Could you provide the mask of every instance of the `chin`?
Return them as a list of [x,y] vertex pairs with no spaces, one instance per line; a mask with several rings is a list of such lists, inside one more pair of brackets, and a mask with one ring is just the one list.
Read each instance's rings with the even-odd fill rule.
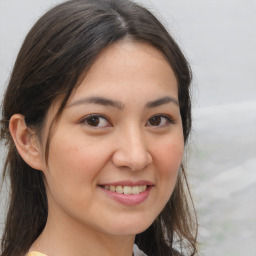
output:
[[[135,235],[143,232],[153,223],[154,219],[152,220],[147,220],[146,222],[145,218],[140,218],[140,219],[135,221],[135,220],[129,222],[125,221],[121,222],[120,225],[114,225],[116,226],[112,228],[112,232],[116,234],[114,235]],[[115,224],[117,224],[116,222]]]

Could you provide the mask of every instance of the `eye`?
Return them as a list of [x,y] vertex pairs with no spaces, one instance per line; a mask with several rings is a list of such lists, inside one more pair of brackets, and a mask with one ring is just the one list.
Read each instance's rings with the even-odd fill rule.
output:
[[165,115],[157,115],[153,116],[148,120],[146,125],[148,126],[161,127],[167,126],[172,123],[174,123],[173,119],[169,116]]
[[104,117],[100,115],[96,114],[92,114],[92,115],[87,116],[81,120],[81,123],[92,127],[98,128],[107,127],[111,126],[110,122]]

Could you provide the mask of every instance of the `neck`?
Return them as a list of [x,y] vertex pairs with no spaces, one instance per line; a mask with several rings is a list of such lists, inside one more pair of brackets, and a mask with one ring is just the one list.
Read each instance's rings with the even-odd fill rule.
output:
[[49,256],[60,256],[58,255],[67,256],[106,256],[132,256],[133,245],[135,237],[135,235],[120,235],[106,234],[100,230],[96,230],[91,227],[75,220],[64,214],[53,213],[49,212],[46,225],[43,231],[33,244],[30,250],[34,251],[38,251]]

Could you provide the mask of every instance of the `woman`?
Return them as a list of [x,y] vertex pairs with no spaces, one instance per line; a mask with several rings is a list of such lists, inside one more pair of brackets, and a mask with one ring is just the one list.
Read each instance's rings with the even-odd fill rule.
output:
[[184,169],[182,163],[184,148],[188,138],[191,126],[190,102],[189,89],[191,78],[189,67],[179,48],[159,21],[146,9],[132,2],[125,0],[75,0],[60,4],[48,12],[36,23],[27,36],[17,58],[4,99],[1,137],[7,141],[8,153],[4,169],[4,176],[10,175],[11,193],[9,209],[2,241],[2,256],[45,255],[125,255],[196,255],[197,226],[189,207],[190,197]]

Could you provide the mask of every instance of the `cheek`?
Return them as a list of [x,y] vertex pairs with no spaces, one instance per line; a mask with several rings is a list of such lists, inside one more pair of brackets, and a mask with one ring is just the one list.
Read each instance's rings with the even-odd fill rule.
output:
[[183,138],[179,140],[171,141],[163,143],[161,147],[157,149],[157,162],[156,166],[157,170],[157,174],[159,181],[162,185],[162,187],[169,191],[170,192],[164,191],[166,192],[170,194],[171,194],[176,182],[177,177],[180,166],[182,161],[184,150],[184,145]]
[[[58,180],[56,186],[65,186],[65,188],[69,188],[72,186],[76,186],[85,182],[93,182],[95,176],[97,175],[104,160],[104,155],[101,160],[99,157],[99,149],[93,146],[88,143],[84,143],[83,139],[79,138],[78,139],[74,136],[70,136],[69,138],[61,138],[57,137],[52,139],[50,146],[48,165],[49,166],[48,170],[49,180],[54,178],[53,182],[54,181]],[[76,187],[71,188],[76,190]]]
[[69,212],[71,208],[79,208],[85,201],[91,201],[88,199],[93,198],[94,187],[95,189],[97,182],[97,178],[104,165],[108,158],[106,147],[98,148],[96,143],[87,143],[85,144],[83,139],[75,139],[75,137],[69,136],[74,139],[53,138],[50,147],[49,158],[47,170],[45,174],[49,199],[59,205],[63,209]]
[[168,169],[178,169],[174,167],[179,167],[181,163],[183,157],[184,149],[184,143],[183,136],[176,136],[178,137],[168,139],[164,141],[160,144],[158,146],[155,150],[154,154],[156,155],[157,161],[159,164],[163,163],[161,164],[167,168],[163,168],[168,172]]

